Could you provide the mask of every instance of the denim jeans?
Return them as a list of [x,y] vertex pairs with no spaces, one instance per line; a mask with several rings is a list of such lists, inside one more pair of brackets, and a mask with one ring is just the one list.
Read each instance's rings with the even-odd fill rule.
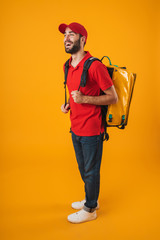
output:
[[86,201],[84,205],[84,209],[89,212],[93,212],[97,206],[97,202],[99,194],[100,186],[100,168],[102,155],[103,145],[103,134],[92,136],[78,136],[71,131],[73,144],[75,152],[79,170],[83,181],[84,181],[85,195]]

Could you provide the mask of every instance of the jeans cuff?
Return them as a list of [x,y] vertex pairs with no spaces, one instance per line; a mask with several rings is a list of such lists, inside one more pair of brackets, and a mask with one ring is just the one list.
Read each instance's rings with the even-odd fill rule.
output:
[[86,211],[91,213],[95,211],[96,210],[96,206],[95,208],[90,208],[86,206],[85,205],[84,203],[83,209]]

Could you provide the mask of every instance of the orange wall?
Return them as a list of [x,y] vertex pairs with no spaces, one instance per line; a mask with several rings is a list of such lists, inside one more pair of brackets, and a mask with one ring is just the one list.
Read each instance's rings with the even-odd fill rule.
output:
[[[69,131],[70,126],[69,117],[61,113],[60,107],[64,102],[63,74],[62,65],[69,57],[64,51],[63,36],[58,30],[58,25],[62,23],[79,22],[85,26],[88,31],[88,40],[84,50],[89,50],[93,56],[100,58],[104,55],[109,56],[113,64],[126,67],[131,71],[137,73],[137,78],[130,110],[128,125],[126,130],[110,129],[110,141],[104,144],[104,151],[101,172],[101,198],[103,198],[103,193],[118,189],[120,185],[125,186],[128,191],[134,190],[138,197],[142,189],[150,189],[150,193],[153,197],[151,202],[158,205],[151,212],[157,211],[159,214],[158,203],[159,195],[156,196],[159,182],[160,138],[160,113],[159,108],[160,100],[159,96],[160,80],[158,71],[159,63],[160,43],[159,24],[159,6],[158,1],[106,1],[102,0],[76,1],[66,1],[62,0],[56,1],[35,1],[11,1],[7,0],[2,3],[0,8],[1,24],[1,52],[2,56],[1,69],[1,184],[2,195],[1,203],[3,234],[7,236],[7,229],[13,230],[11,226],[21,220],[16,220],[7,213],[29,206],[35,207],[59,202],[64,200],[68,203],[76,196],[83,196],[83,188],[78,171]],[[77,185],[82,187],[80,194]],[[154,217],[154,227],[157,222]]]

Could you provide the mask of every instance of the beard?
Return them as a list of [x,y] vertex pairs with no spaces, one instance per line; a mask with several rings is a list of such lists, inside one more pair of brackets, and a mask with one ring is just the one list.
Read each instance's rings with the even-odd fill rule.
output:
[[[77,53],[80,49],[80,38],[76,41],[75,41],[72,47],[73,48],[69,48],[65,46],[65,49],[66,53],[74,54]],[[72,43],[71,41],[70,43]]]

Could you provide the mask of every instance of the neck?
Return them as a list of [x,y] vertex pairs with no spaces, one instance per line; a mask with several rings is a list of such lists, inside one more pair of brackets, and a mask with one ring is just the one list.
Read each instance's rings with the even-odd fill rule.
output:
[[76,53],[71,55],[72,57],[72,61],[71,62],[72,66],[76,66],[83,58],[86,54],[87,53],[83,50],[85,49],[81,49]]

